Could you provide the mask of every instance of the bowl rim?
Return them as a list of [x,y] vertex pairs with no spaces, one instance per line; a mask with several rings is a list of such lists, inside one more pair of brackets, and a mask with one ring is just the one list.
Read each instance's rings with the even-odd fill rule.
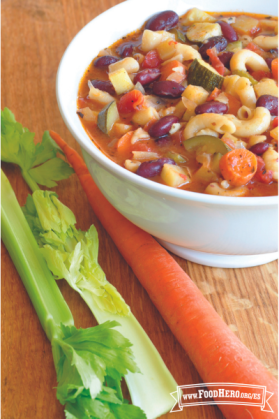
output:
[[[145,189],[157,194],[164,195],[162,198],[172,197],[184,201],[194,201],[206,204],[228,206],[246,207],[255,206],[275,206],[278,202],[278,196],[250,197],[228,197],[212,195],[178,189],[152,181],[136,175],[111,160],[104,154],[100,151],[87,134],[77,116],[83,131],[82,135],[75,130],[75,126],[71,121],[67,114],[61,93],[60,86],[65,70],[65,64],[71,54],[72,49],[87,30],[97,22],[102,20],[114,13],[116,9],[125,9],[127,4],[137,2],[139,0],[131,0],[120,3],[114,6],[97,16],[84,26],[74,37],[66,49],[59,64],[56,80],[56,95],[59,109],[62,117],[67,127],[80,146],[92,157],[100,164],[117,177],[127,181],[143,189]],[[190,3],[188,6],[194,7]],[[184,6],[187,7],[187,1]],[[207,10],[212,9],[209,6]],[[83,69],[83,75],[84,73],[86,69]],[[76,100],[77,98],[77,90],[76,92]]]

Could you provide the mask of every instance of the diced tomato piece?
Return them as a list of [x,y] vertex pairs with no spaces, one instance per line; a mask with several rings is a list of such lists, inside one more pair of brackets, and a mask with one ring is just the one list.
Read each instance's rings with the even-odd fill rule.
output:
[[159,54],[157,50],[150,50],[146,55],[142,64],[142,68],[153,68],[158,67],[161,63],[162,62],[160,58]]
[[262,183],[267,184],[269,184],[272,180],[272,172],[271,170],[267,171],[264,169],[263,171],[256,173],[255,178],[257,180]]
[[132,90],[121,97],[118,103],[118,110],[120,114],[127,114],[141,109],[144,101],[144,97],[142,93],[140,91],[136,90]]
[[278,125],[278,117],[276,117],[272,122],[272,128],[276,128]]
[[173,68],[181,67],[182,69],[183,74],[185,74],[186,68],[182,63],[177,60],[173,60],[171,61],[165,65],[161,66],[160,71],[161,69],[161,75],[160,80],[162,81],[167,80],[167,79],[173,72]]
[[257,158],[257,172],[258,172],[262,171],[265,167],[265,163],[262,157],[258,156],[256,156]]
[[219,74],[223,76],[225,71],[225,67],[218,57],[215,47],[210,49],[206,50],[206,52],[210,59],[210,62],[213,67]]
[[252,72],[251,75],[255,80],[259,81],[263,79],[264,78],[272,78],[272,74],[270,72],[266,72],[262,70],[259,70]]
[[257,157],[257,169],[256,173],[254,177],[254,180],[265,184],[269,184],[272,180],[272,170],[266,171],[265,164],[264,160],[259,156],[255,156]]
[[266,51],[265,51],[255,44],[256,43],[251,42],[244,48],[247,49],[248,49],[256,53],[264,58],[266,58]]

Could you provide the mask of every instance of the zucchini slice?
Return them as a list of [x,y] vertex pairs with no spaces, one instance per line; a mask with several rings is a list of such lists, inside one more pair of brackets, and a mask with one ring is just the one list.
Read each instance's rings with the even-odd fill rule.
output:
[[183,142],[184,148],[189,152],[196,152],[199,148],[202,152],[206,153],[211,154],[219,153],[223,155],[227,153],[227,152],[232,150],[222,141],[222,140],[216,137],[208,135],[199,135],[201,136],[196,136],[184,141]]
[[115,122],[119,119],[119,115],[116,103],[115,100],[107,105],[100,111],[98,115],[97,124],[99,128],[103,133],[108,134]]
[[213,91],[215,87],[221,89],[224,79],[212,66],[201,59],[195,59],[192,63],[189,69],[188,74],[188,84],[196,85],[197,86],[201,86],[208,91]]

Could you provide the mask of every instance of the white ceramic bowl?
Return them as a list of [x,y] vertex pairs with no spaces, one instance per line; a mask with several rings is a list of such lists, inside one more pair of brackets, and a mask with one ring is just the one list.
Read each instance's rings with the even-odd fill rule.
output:
[[91,141],[85,132],[76,113],[76,102],[79,83],[87,67],[100,50],[108,46],[126,34],[140,27],[153,14],[163,10],[174,10],[180,15],[185,13],[189,8],[198,7],[204,10],[219,11],[243,11],[277,15],[276,1],[261,2],[253,0],[226,2],[218,0],[200,0],[196,2],[177,0],[132,0],[120,4],[108,10],[93,20],[82,29],[71,42],[62,58],[57,75],[57,98],[61,114],[68,128],[81,146],[86,163],[93,178],[102,192],[115,208],[132,222],[156,237],[169,249],[187,259],[210,266],[229,267],[241,267],[258,265],[273,260],[277,257],[277,197],[233,198],[214,196],[184,191],[159,184],[136,175],[115,164],[100,152]]

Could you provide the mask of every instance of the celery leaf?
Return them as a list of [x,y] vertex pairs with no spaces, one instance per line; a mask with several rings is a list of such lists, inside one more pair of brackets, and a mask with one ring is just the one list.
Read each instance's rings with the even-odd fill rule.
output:
[[71,287],[77,291],[87,303],[91,309],[95,306],[102,310],[123,315],[127,315],[131,312],[129,308],[114,286],[108,282],[105,275],[98,262],[98,249],[99,245],[97,232],[93,224],[86,233],[75,228],[76,220],[72,211],[60,202],[54,192],[48,191],[35,191],[32,196],[29,196],[23,211],[49,268],[57,280],[65,278]]
[[145,415],[138,407],[129,408],[129,405],[123,404],[122,394],[118,396],[117,391],[109,386],[111,373],[116,376],[119,387],[122,378],[129,371],[133,373],[139,372],[132,353],[130,341],[113,328],[120,324],[115,321],[108,321],[100,325],[86,329],[77,329],[73,326],[60,325],[62,334],[52,340],[53,347],[59,348],[61,356],[56,366],[58,382],[57,391],[57,398],[62,404],[66,404],[66,418],[108,418],[115,419],[128,417],[138,419],[144,419]]
[[56,153],[64,154],[51,137],[48,131],[43,134],[42,143],[34,144],[34,138],[35,134],[31,132],[16,121],[12,112],[6,107],[1,113],[1,160],[5,162],[17,164],[21,169],[22,174],[32,191],[39,189],[38,184],[49,187],[53,187],[57,185],[55,181],[66,179],[74,172],[68,163],[56,157]]

